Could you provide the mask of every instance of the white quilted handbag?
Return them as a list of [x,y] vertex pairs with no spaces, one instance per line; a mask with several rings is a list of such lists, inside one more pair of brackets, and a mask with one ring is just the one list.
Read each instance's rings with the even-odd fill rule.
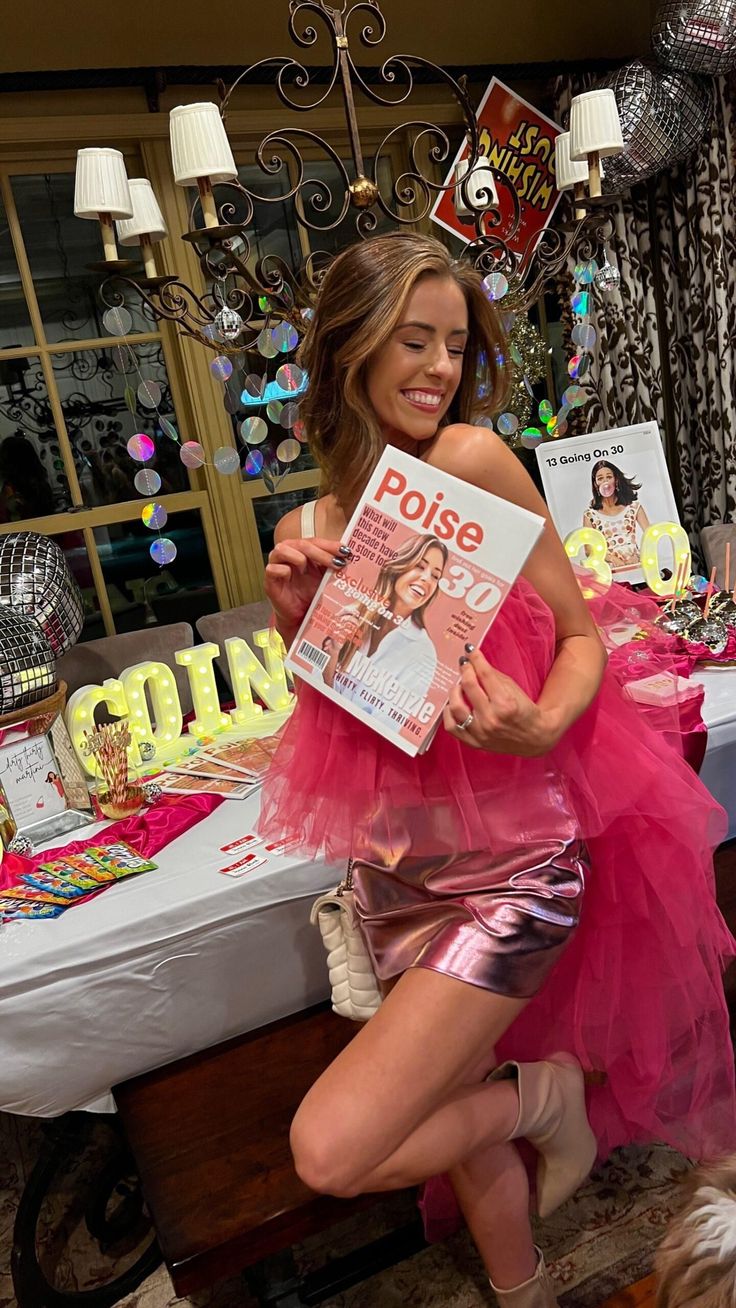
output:
[[352,860],[350,860],[345,880],[335,891],[319,897],[313,905],[310,916],[311,923],[318,925],[326,951],[331,990],[332,1008],[338,1014],[356,1021],[366,1021],[377,1011],[382,998],[354,905],[352,878]]

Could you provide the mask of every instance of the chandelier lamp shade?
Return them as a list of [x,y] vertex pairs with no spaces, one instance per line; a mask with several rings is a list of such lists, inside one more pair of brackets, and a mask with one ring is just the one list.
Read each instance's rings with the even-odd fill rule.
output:
[[456,188],[454,199],[454,207],[459,218],[471,219],[480,213],[498,205],[499,201],[497,189],[493,172],[488,166],[483,166],[484,155],[481,157],[477,165],[469,172],[469,159],[461,159],[457,165],[455,173]]
[[175,107],[170,114],[170,136],[172,160],[175,184],[183,187],[198,185],[205,226],[218,227],[218,219],[212,189],[213,184],[237,180],[237,168],[219,108],[215,103],[205,102]]
[[156,271],[151,245],[164,239],[167,234],[167,228],[157,200],[149,180],[145,178],[135,178],[128,181],[133,211],[132,217],[117,221],[117,232],[119,244],[123,246],[140,246],[141,254],[147,278],[156,277]]
[[587,163],[589,174],[589,191],[592,198],[599,197],[601,193],[601,158],[621,154],[624,148],[622,130],[615,95],[612,89],[605,88],[585,92],[571,101],[569,155],[572,163]]
[[124,220],[133,218],[133,205],[123,155],[116,149],[103,147],[83,148],[78,151],[75,181],[74,211],[77,218],[97,220],[100,224],[106,263],[116,263],[118,258],[112,220]]

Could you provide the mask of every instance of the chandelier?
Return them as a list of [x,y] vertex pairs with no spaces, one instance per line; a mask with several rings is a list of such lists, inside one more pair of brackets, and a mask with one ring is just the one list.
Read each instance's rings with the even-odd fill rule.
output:
[[[125,292],[137,295],[154,321],[167,320],[217,354],[225,369],[230,355],[256,350],[269,357],[292,350],[305,330],[315,295],[332,255],[316,248],[294,267],[274,252],[252,258],[251,235],[256,207],[292,202],[295,221],[314,236],[350,222],[357,239],[368,239],[381,226],[408,227],[421,223],[440,194],[452,190],[457,210],[475,231],[463,254],[486,277],[499,273],[511,292],[508,302],[517,312],[527,309],[566,265],[573,251],[577,259],[589,260],[613,232],[610,207],[616,197],[600,195],[599,154],[612,153],[610,120],[601,127],[588,105],[585,136],[571,171],[568,137],[565,178],[560,167],[558,184],[575,190],[574,220],[536,232],[520,253],[513,243],[520,224],[520,202],[512,182],[482,154],[477,122],[464,78],[454,79],[447,70],[418,56],[394,55],[384,61],[374,78],[354,61],[354,35],[364,48],[372,50],[385,39],[386,22],[375,0],[334,7],[321,0],[290,0],[288,29],[296,45],[309,50],[326,31],[332,47],[332,64],[318,80],[301,61],[291,57],[269,57],[244,70],[228,91],[220,85],[220,103],[183,105],[171,111],[171,140],[175,182],[196,189],[184,238],[197,252],[207,290],[198,293],[176,276],[158,275],[152,247],[168,233],[148,179],[127,179],[121,153],[107,148],[79,151],[74,213],[100,222],[105,258],[92,267],[102,275],[100,293],[113,334],[125,334]],[[265,181],[283,183],[268,195],[241,182],[226,132],[227,111],[238,88],[270,75],[282,105],[303,116],[325,104],[334,91],[341,91],[350,156],[348,168],[330,143],[306,126],[283,126],[266,134],[255,152],[255,161]],[[450,181],[437,182],[437,172],[452,156],[446,130],[418,115],[392,126],[369,157],[360,136],[356,100],[398,111],[408,103],[419,79],[442,84],[460,107],[468,154]],[[383,165],[394,141],[408,142],[408,167],[387,186]],[[336,183],[308,178],[304,150],[321,152],[333,168]],[[113,224],[116,220],[120,245],[138,246],[142,262],[119,257]],[[504,191],[503,213],[497,196]]]

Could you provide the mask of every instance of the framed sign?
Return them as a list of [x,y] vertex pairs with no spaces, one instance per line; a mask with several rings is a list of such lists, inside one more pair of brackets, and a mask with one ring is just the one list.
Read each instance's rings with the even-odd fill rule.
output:
[[645,580],[640,555],[641,538],[649,525],[661,523],[680,523],[657,423],[649,423],[544,443],[536,450],[544,491],[551,517],[563,541],[579,528],[593,528],[606,538],[606,558],[615,580],[639,583]]
[[[498,206],[503,217],[498,231],[514,253],[522,254],[529,242],[547,226],[560,198],[555,181],[555,143],[561,129],[551,120],[494,76],[483,96],[477,112],[481,153],[493,168],[507,178],[519,201],[520,215],[518,229],[511,236],[514,214],[513,198],[502,184],[498,185]],[[431,219],[467,243],[477,238],[474,225],[457,217],[454,201],[455,192],[451,189],[441,193],[430,213]],[[448,187],[453,179],[458,163],[470,154],[465,142],[457,153],[444,183]]]
[[58,713],[52,716],[37,717],[0,729],[0,783],[4,803],[11,815],[19,832],[39,842],[49,840],[86,824],[92,820],[92,808],[84,778],[71,745],[62,715]]

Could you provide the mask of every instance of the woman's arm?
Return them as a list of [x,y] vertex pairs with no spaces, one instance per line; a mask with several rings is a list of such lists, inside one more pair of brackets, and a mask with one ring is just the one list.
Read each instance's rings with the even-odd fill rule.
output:
[[[486,429],[458,425],[442,430],[428,458],[427,462],[545,518],[545,529],[522,572],[551,609],[556,623],[557,655],[535,706],[511,679],[489,667],[482,655],[475,652],[464,668],[461,691],[467,683],[476,695],[479,690],[497,703],[481,747],[506,752],[540,754],[552,748],[593,699],[599,687],[607,657],[566,554],[543,501],[520,462],[502,441]],[[465,696],[475,714],[477,707]],[[487,684],[481,683],[481,672]]]
[[639,504],[636,515],[636,521],[643,533],[650,525],[650,523],[646,512],[641,504]]
[[301,529],[300,511],[297,507],[280,520],[274,532],[274,548],[269,555],[265,571],[265,590],[274,612],[275,625],[288,650],[312,601],[327,568],[340,570],[348,560],[339,556],[340,542],[320,538],[302,539],[298,536]]

